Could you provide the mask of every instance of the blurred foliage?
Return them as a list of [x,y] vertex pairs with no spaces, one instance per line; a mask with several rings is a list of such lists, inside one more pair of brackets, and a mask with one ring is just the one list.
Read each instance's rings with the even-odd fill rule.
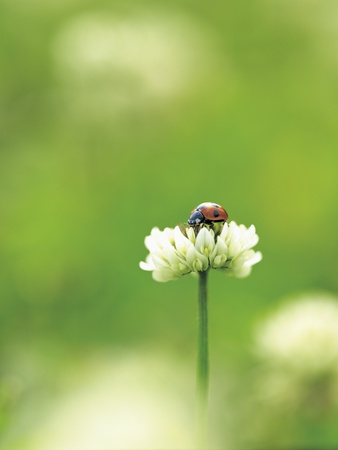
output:
[[[248,280],[225,279],[219,272],[210,274],[210,333],[213,391],[224,392],[227,377],[239,380],[234,390],[237,395],[224,393],[230,410],[240,423],[242,408],[248,416],[256,414],[245,401],[250,384],[245,375],[253,365],[250,355],[252,326],[257,318],[282,295],[311,288],[338,292],[336,265],[338,215],[336,206],[338,189],[337,120],[338,73],[337,42],[337,5],[331,0],[227,2],[209,4],[199,0],[161,3],[150,1],[79,1],[2,0],[0,19],[0,142],[0,297],[1,366],[0,371],[0,428],[4,433],[5,449],[26,448],[25,434],[38,424],[72,370],[91,352],[100,349],[134,351],[155,346],[192,362],[192,377],[196,339],[196,281],[189,277],[166,285],[153,282],[150,275],[139,270],[138,263],[147,253],[142,241],[153,226],[173,226],[187,220],[191,208],[205,200],[220,202],[237,223],[254,224],[261,239],[257,247],[265,256]],[[169,91],[154,91],[139,78],[136,65],[107,69],[103,60],[103,73],[83,81],[54,55],[61,35],[79,18],[98,14],[126,23],[150,16],[161,25],[173,22],[172,33],[164,27],[168,43],[176,46],[173,36],[180,36],[181,46],[172,47],[158,76],[163,77],[172,66],[178,84],[167,84]],[[285,435],[282,444],[304,448],[309,442],[305,437],[310,429],[313,442],[322,448],[338,441],[331,416],[324,425],[317,422],[295,424],[291,418],[270,428],[271,436],[250,432],[243,438],[234,424],[233,445],[264,446]],[[180,51],[197,56],[184,68],[184,82],[180,83]],[[220,443],[230,412],[226,411],[215,420]],[[71,55],[80,74],[88,68],[81,69],[81,55]],[[146,48],[134,57],[143,62],[152,48]],[[34,413],[28,421],[26,411],[34,405]],[[155,64],[163,48],[149,60]],[[128,48],[123,40],[121,53]]]

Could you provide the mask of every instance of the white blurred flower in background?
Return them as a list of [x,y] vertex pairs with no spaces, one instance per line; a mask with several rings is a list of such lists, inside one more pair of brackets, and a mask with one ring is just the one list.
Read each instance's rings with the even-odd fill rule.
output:
[[302,296],[294,302],[284,305],[261,326],[256,336],[256,350],[259,355],[271,364],[281,365],[299,373],[310,374],[315,374],[332,370],[338,370],[338,299],[326,294],[317,295],[311,294]]
[[212,50],[208,39],[197,26],[180,14],[176,16],[168,12],[158,13],[143,13],[124,16],[119,16],[112,13],[97,12],[80,15],[64,25],[55,38],[52,54],[56,71],[66,87],[102,104],[110,101],[112,110],[115,105],[134,105],[140,102],[166,100],[183,94],[197,84],[213,63]]
[[286,302],[260,324],[256,331],[254,352],[263,364],[264,370],[260,381],[261,391],[266,399],[294,406],[298,408],[311,408],[312,412],[328,410],[334,405],[338,405],[338,298],[328,293],[305,293]]
[[83,450],[106,449],[193,449],[193,422],[191,418],[189,401],[193,402],[193,389],[189,392],[189,373],[182,364],[173,359],[163,360],[160,355],[147,352],[115,357],[95,356],[76,371],[74,382],[70,382],[71,388],[50,400],[50,406],[47,412],[41,411],[36,422],[36,428],[32,427],[20,448],[26,450],[58,450],[79,449]]

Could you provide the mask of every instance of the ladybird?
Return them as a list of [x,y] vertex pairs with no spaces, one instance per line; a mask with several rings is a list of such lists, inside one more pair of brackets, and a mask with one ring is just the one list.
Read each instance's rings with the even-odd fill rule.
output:
[[191,226],[196,226],[202,223],[206,223],[219,222],[223,221],[223,222],[227,221],[228,217],[227,213],[223,207],[215,203],[208,202],[204,202],[198,206],[192,211],[187,223]]

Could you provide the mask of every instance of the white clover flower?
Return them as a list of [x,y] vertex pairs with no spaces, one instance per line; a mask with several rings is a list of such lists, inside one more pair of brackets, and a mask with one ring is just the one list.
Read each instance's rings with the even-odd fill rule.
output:
[[295,302],[288,303],[263,323],[257,332],[255,342],[256,353],[268,363],[275,366],[301,376],[315,376],[326,373],[338,371],[338,299],[328,294],[311,294],[302,296]]
[[145,262],[140,262],[140,268],[147,271],[152,271],[153,278],[157,281],[164,282],[176,279],[193,272],[203,272],[211,268],[224,270],[226,274],[239,278],[244,278],[250,274],[253,265],[262,260],[262,254],[253,250],[259,239],[252,224],[248,229],[243,225],[238,225],[233,221],[229,223],[220,224],[215,230],[208,226],[199,227],[197,232],[194,227],[177,226],[173,229],[165,228],[162,232],[157,228],[153,228],[150,235],[146,237],[145,244],[150,253],[147,257]]

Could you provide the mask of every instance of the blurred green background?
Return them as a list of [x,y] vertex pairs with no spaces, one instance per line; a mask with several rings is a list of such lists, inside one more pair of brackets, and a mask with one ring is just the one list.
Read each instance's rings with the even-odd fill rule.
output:
[[[269,423],[267,410],[252,399],[256,365],[251,353],[253,331],[256,321],[283,297],[304,290],[319,289],[336,293],[338,289],[337,264],[338,122],[338,6],[329,0],[207,2],[201,1],[81,1],[2,0],[0,18],[0,94],[1,134],[0,173],[0,336],[0,435],[4,450],[140,448],[166,448],[188,448],[193,419],[197,320],[197,282],[192,276],[167,284],[157,283],[137,266],[147,253],[143,240],[154,225],[163,228],[185,222],[192,208],[203,201],[216,201],[226,208],[232,221],[256,226],[264,259],[246,280],[230,279],[217,272],[210,275],[211,441],[216,448],[300,448],[338,445],[338,434],[334,429],[338,411],[331,411],[325,420],[309,419],[292,411],[275,411],[275,423]],[[88,383],[102,365],[113,403],[118,392],[131,392],[120,401],[126,409],[124,425],[113,415],[104,432],[94,425],[103,408],[82,399],[79,392],[105,392],[102,382]],[[160,386],[156,404],[149,405],[149,430],[161,430],[153,442],[148,434],[142,442],[130,417],[154,388],[155,378]],[[179,417],[169,395],[178,396],[185,419],[164,429],[153,425],[151,413],[168,413],[166,424]],[[91,409],[92,441],[81,444],[75,424],[81,423],[81,414]],[[60,424],[59,417],[67,417],[70,433],[62,440],[51,423]],[[61,413],[71,395],[73,416]],[[110,437],[110,426],[121,431],[121,437]],[[259,428],[252,422],[258,411],[262,411]],[[136,441],[122,440],[134,435]]]

